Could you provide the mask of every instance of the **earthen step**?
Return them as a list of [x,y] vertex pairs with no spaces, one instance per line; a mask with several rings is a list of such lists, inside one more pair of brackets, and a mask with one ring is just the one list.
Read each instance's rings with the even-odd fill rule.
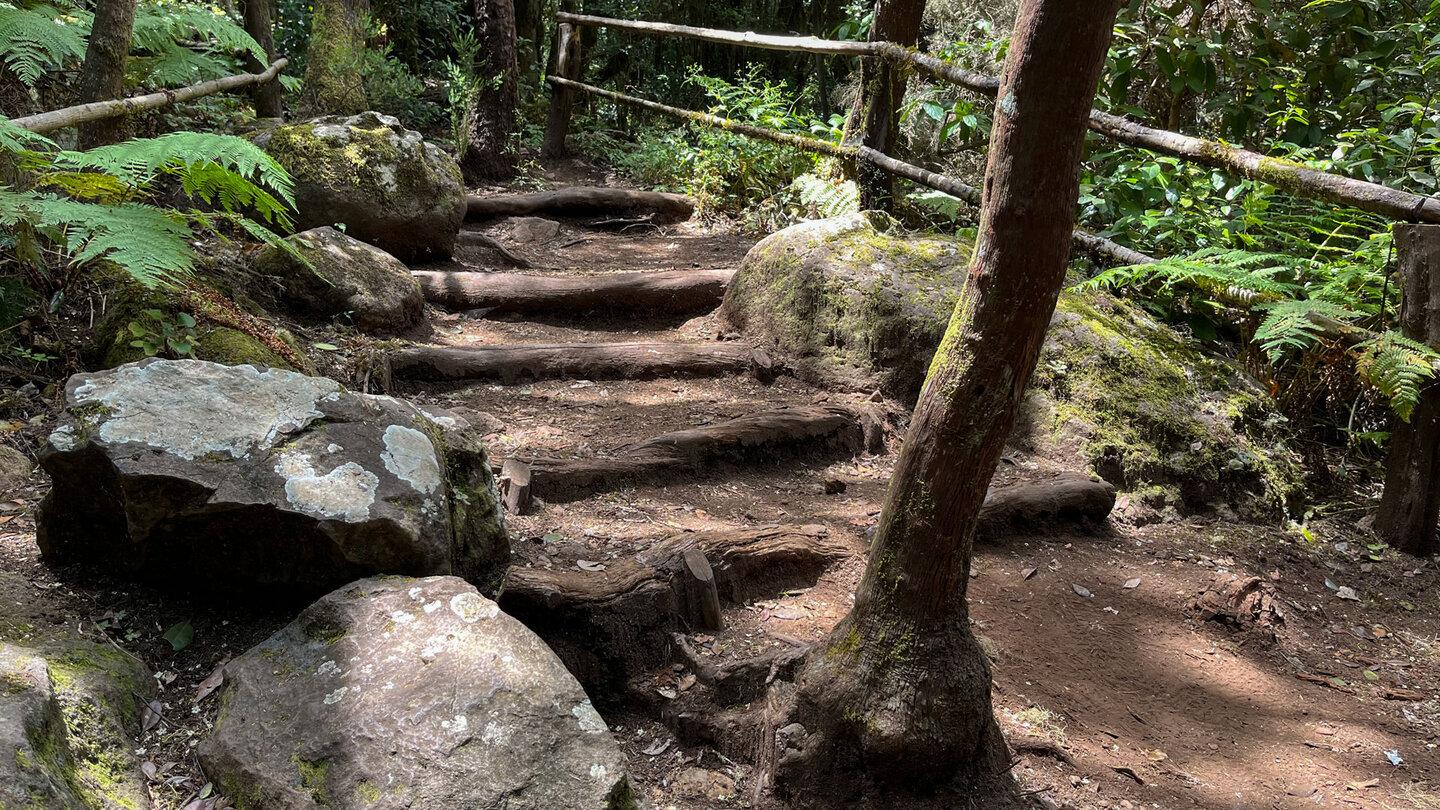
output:
[[581,343],[498,345],[461,347],[415,346],[393,351],[388,357],[392,378],[425,381],[475,379],[497,379],[506,384],[527,380],[562,378],[589,379],[651,379],[661,377],[713,377],[754,372],[762,381],[772,379],[776,365],[766,353],[742,343],[680,343],[630,342],[591,344]]

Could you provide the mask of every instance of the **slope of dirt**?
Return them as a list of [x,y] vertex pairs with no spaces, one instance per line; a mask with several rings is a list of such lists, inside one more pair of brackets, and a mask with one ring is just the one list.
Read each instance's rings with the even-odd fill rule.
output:
[[[1133,527],[1123,496],[1111,526],[1101,535],[1050,533],[979,547],[970,592],[974,625],[993,654],[996,707],[1016,755],[1011,773],[1037,806],[1080,808],[1440,808],[1440,612],[1437,565],[1366,547],[1366,533],[1348,524],[1310,526],[1316,542],[1276,527],[1193,521]],[[810,585],[724,606],[724,631],[690,631],[686,640],[702,664],[730,664],[819,641],[849,609],[891,471],[903,415],[892,402],[888,452],[760,453],[674,474],[673,480],[603,486],[585,497],[538,501],[532,514],[510,516],[517,565],[553,571],[596,572],[678,534],[785,524],[822,526],[849,554]],[[206,582],[174,583],[196,596],[181,598],[80,567],[55,571],[37,557],[30,512],[47,485],[39,478],[0,504],[0,579],[5,585],[7,629],[20,635],[60,629],[114,642],[156,670],[166,720],[144,734],[140,745],[162,771],[153,788],[159,808],[178,808],[204,786],[192,749],[213,722],[213,698],[194,705],[195,688],[214,668],[288,622],[298,606],[240,607],[205,599]],[[825,391],[782,375],[771,383],[741,375],[712,379],[396,383],[395,394],[487,414],[493,455],[594,459],[659,433],[708,425],[759,411],[824,403],[854,405],[868,399],[868,391]],[[641,674],[606,717],[628,754],[642,794],[657,808],[775,807],[774,799],[755,790],[754,762],[724,745],[703,744],[676,722],[677,707],[701,703],[709,688],[677,664]],[[512,220],[470,225],[535,267],[516,271],[497,250],[467,249],[448,269],[580,274],[736,266],[754,239],[713,226],[561,221],[558,228]],[[708,313],[659,319],[615,310],[562,318],[447,312],[433,308],[410,341],[449,346],[632,341],[699,342],[736,338]],[[1187,604],[1219,576],[1259,576],[1279,617],[1269,630],[1205,621]],[[1060,470],[1053,461],[1016,455],[1001,466],[997,483],[1043,478]],[[160,634],[180,621],[195,627],[194,643],[175,652]],[[553,178],[570,183],[605,182],[585,165],[565,164]],[[10,439],[29,448],[49,427],[42,422]],[[334,337],[348,351],[362,345]]]

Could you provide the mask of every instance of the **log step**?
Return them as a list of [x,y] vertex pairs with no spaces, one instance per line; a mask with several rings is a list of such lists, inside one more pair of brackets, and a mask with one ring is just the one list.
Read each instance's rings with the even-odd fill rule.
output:
[[415,346],[393,351],[388,357],[392,378],[426,381],[472,379],[498,379],[507,385],[529,379],[573,378],[578,379],[652,379],[660,377],[714,377],[752,372],[764,381],[773,378],[775,364],[765,352],[737,343],[678,344],[674,343],[589,343],[503,345],[464,347]]
[[501,312],[535,313],[540,312],[571,313],[595,310],[644,310],[664,314],[678,314],[710,310],[720,305],[725,288],[735,271],[731,269],[670,271],[583,276],[551,276],[463,271],[411,271],[422,287],[427,301],[453,309],[486,308]]
[[486,219],[495,217],[545,214],[563,216],[623,216],[644,215],[659,223],[673,223],[688,220],[694,212],[695,202],[692,198],[679,194],[600,187],[570,187],[535,193],[507,195],[472,195],[467,198],[466,219]]
[[[648,479],[673,481],[678,473],[697,474],[714,461],[741,460],[747,457],[773,457],[776,453],[842,449],[852,453],[864,445],[864,431],[859,410],[836,406],[811,406],[765,411],[706,426],[667,433],[619,449],[613,458],[567,459],[524,459],[530,466],[533,496],[548,500],[615,489]],[[503,462],[492,462],[498,472]]]

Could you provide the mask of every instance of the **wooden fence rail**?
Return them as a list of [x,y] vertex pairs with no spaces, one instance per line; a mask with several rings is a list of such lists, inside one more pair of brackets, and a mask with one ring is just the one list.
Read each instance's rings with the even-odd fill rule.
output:
[[[1375,213],[1397,221],[1440,223],[1440,198],[1422,195],[1311,168],[1224,143],[1146,126],[1113,114],[1092,110],[1089,121],[1090,129],[1112,140],[1265,182],[1294,195],[1308,197]],[[890,42],[854,42],[737,32],[662,23],[616,19],[561,12],[556,18],[566,25],[611,28],[658,36],[671,36],[749,47],[820,54],[878,57],[903,62],[927,74],[992,98],[998,93],[999,79],[965,69]],[[578,80],[578,72],[565,78]]]

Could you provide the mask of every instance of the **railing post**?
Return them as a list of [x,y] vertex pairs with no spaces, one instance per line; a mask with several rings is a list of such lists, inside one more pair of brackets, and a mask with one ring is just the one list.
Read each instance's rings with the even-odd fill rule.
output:
[[[1424,389],[1408,423],[1399,423],[1391,434],[1384,489],[1373,529],[1383,540],[1402,551],[1419,556],[1428,556],[1437,550],[1436,533],[1440,512],[1440,382],[1433,382]],[[1395,224],[1394,241],[1402,279],[1401,332],[1407,337],[1433,346],[1440,345],[1440,225]]]
[[[542,157],[551,158],[564,157],[567,153],[565,142],[568,134],[575,92],[572,88],[551,86],[551,101],[547,118],[547,124],[541,151]],[[571,81],[578,81],[582,73],[580,32],[577,27],[569,23],[559,23],[556,44],[556,75]]]

